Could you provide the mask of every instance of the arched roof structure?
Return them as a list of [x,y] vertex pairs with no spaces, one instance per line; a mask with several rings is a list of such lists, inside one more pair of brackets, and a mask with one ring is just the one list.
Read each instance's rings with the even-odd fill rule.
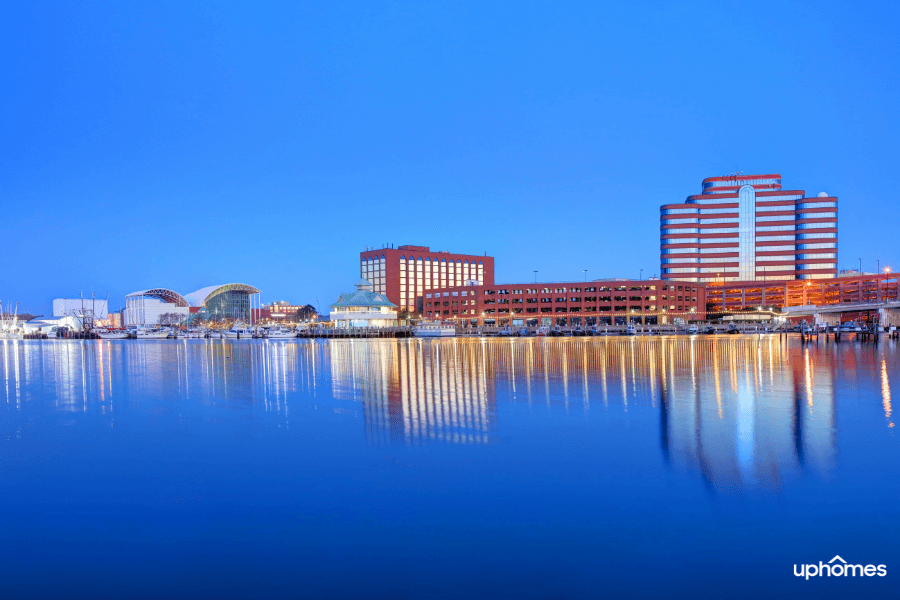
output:
[[243,292],[251,294],[262,293],[256,288],[247,284],[235,283],[228,284],[209,286],[183,296],[191,307],[203,307],[207,301],[220,294],[233,291]]
[[126,296],[125,298],[139,296],[149,296],[158,298],[164,302],[174,304],[180,307],[189,307],[189,302],[185,297],[175,291],[163,288],[153,288],[145,290],[131,293]]

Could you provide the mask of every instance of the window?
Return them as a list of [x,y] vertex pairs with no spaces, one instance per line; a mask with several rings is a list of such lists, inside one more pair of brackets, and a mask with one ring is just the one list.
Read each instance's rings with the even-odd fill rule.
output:
[[661,225],[678,224],[697,223],[698,219],[695,217],[679,217],[677,218],[665,219],[661,220]]
[[784,251],[790,251],[794,250],[795,246],[793,245],[778,245],[774,246],[757,246],[757,252]]
[[694,243],[698,243],[698,238],[691,237],[689,238],[663,238],[660,242],[665,245],[671,244]]
[[689,229],[663,229],[662,232],[664,234],[674,234],[693,233],[697,233],[699,229],[695,228],[691,228]]
[[830,242],[826,243],[799,244],[795,247],[799,250],[816,249],[820,248],[827,249],[836,248],[838,243]]
[[756,223],[762,222],[783,221],[793,221],[796,217],[792,214],[790,215],[766,216],[756,216]]
[[[790,231],[795,229],[795,225],[781,225],[777,226],[768,226],[756,227],[756,232],[779,231]],[[800,227],[802,228],[802,224]]]
[[785,205],[786,204],[773,205],[775,204],[760,204],[759,200],[763,200],[759,197],[757,198],[758,202],[756,208],[757,213],[761,212],[774,211],[794,211],[795,206],[793,203]]
[[824,223],[802,223],[797,226],[797,229],[803,230],[806,229],[829,228],[837,228],[837,222],[826,222]]
[[678,214],[697,213],[698,208],[680,208],[676,209],[661,209],[661,215]]
[[837,253],[823,253],[819,254],[797,254],[797,260],[820,259],[828,259],[832,258],[837,259]]

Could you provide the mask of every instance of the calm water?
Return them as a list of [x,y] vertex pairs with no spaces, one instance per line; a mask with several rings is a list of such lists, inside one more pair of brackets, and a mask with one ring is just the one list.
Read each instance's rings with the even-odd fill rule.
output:
[[[900,397],[900,351],[895,343],[802,345],[776,336],[715,338],[458,340],[124,341],[0,342],[0,597],[222,597],[541,598],[678,596],[711,597],[896,596],[900,559],[900,448],[891,399]],[[886,578],[796,578],[793,564],[827,562],[837,554],[853,564],[887,564]]]

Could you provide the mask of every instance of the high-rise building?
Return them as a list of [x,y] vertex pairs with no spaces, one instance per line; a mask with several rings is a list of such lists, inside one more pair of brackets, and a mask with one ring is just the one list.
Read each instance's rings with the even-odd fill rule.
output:
[[837,198],[822,192],[810,199],[803,190],[783,190],[781,174],[751,175],[734,175],[703,179],[701,194],[688,196],[684,203],[661,205],[661,278],[702,282],[753,281],[832,278],[837,274]]
[[465,285],[469,282],[484,285],[494,285],[494,258],[484,255],[453,254],[448,251],[431,251],[429,247],[408,245],[396,247],[367,250],[360,253],[360,276],[372,283],[374,292],[384,294],[402,310],[416,311],[416,298],[425,296],[425,291]]

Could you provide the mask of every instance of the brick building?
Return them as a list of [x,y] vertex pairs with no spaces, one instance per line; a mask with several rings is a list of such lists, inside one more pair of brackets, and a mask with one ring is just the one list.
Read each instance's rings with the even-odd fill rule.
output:
[[703,320],[706,314],[706,289],[704,284],[670,281],[597,280],[586,282],[572,282],[458,286],[426,291],[422,300],[424,318],[460,321],[463,326],[497,325],[530,326],[564,325],[573,326],[609,325],[631,323],[654,324],[672,324],[676,319]]
[[837,198],[822,192],[810,199],[803,190],[783,190],[780,174],[752,175],[735,175],[703,179],[701,194],[688,196],[683,203],[661,205],[660,226],[661,274],[662,279],[707,282],[756,281],[832,278],[837,274]]
[[360,276],[373,284],[373,292],[383,294],[401,310],[421,311],[421,307],[416,307],[415,300],[431,290],[462,286],[469,282],[477,282],[484,285],[494,285],[494,258],[486,255],[455,254],[448,251],[433,251],[427,246],[404,245],[396,247],[367,250],[360,253]]
[[762,307],[773,307],[777,308],[808,305],[830,305],[848,303],[882,302],[888,300],[900,300],[900,280],[897,273],[888,273],[879,274],[855,274],[823,280],[789,280],[760,282],[748,281],[711,283],[707,284],[707,297],[710,312],[723,312],[744,310]]

